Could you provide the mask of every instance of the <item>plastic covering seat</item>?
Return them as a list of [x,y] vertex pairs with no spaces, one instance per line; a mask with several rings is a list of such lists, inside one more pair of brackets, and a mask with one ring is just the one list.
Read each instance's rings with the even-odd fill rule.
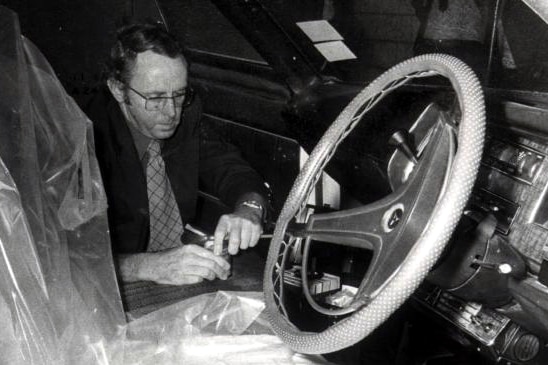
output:
[[260,316],[264,305],[261,293],[218,292],[189,299],[148,314],[128,324],[122,305],[111,252],[106,215],[106,199],[95,157],[91,123],[64,90],[51,67],[36,47],[21,35],[17,15],[8,9],[0,6],[0,182],[0,364],[215,364],[295,364],[324,363],[320,358],[297,355],[289,350],[275,337]]

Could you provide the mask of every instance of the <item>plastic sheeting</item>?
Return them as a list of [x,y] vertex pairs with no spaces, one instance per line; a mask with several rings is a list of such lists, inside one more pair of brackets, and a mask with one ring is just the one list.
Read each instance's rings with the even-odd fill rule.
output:
[[158,310],[129,323],[127,334],[128,341],[124,342],[125,350],[125,363],[144,365],[173,364],[197,365],[208,364],[255,364],[268,365],[325,363],[319,358],[295,354],[284,345],[279,338],[273,335],[267,320],[261,316],[264,306],[262,293],[254,292],[220,292],[197,296]]
[[322,359],[302,357],[291,352],[273,335],[261,315],[264,306],[261,293],[232,293],[222,292],[200,296],[161,309],[127,324],[117,284],[110,246],[106,216],[106,200],[94,152],[91,123],[66,93],[42,54],[21,35],[16,14],[0,6],[0,200],[0,364],[181,364],[301,364],[320,363]]
[[30,42],[20,35],[17,16],[6,8],[0,8],[1,27],[0,32],[0,155],[2,162],[0,189],[1,216],[0,247],[2,254],[0,265],[0,304],[2,331],[6,331],[0,351],[0,362],[8,364],[59,364],[98,363],[97,348],[105,348],[105,344],[122,337],[125,330],[125,321],[109,247],[108,230],[105,213],[106,200],[94,154],[90,122],[65,92],[46,60]]

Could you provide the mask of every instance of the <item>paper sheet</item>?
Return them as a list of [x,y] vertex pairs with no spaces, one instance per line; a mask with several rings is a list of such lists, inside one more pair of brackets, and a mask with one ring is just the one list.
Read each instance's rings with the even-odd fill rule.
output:
[[337,31],[328,21],[324,20],[318,20],[316,21],[298,22],[297,25],[314,43],[319,42],[331,41],[338,40],[342,40],[343,38]]
[[326,42],[320,43],[315,44],[315,46],[321,54],[325,57],[328,62],[333,62],[352,59],[356,59],[357,58],[355,54],[341,41],[334,41],[330,42]]

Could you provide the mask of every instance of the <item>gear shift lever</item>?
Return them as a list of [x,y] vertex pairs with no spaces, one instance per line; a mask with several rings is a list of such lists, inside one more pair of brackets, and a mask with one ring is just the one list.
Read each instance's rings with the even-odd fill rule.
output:
[[389,145],[393,146],[400,150],[405,156],[415,164],[419,163],[415,154],[411,148],[409,142],[409,136],[407,131],[403,130],[398,130],[392,135],[388,141]]

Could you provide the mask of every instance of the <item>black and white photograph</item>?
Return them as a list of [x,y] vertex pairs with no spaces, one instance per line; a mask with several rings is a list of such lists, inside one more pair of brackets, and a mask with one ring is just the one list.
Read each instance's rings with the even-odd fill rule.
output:
[[548,365],[548,0],[0,0],[0,365]]

